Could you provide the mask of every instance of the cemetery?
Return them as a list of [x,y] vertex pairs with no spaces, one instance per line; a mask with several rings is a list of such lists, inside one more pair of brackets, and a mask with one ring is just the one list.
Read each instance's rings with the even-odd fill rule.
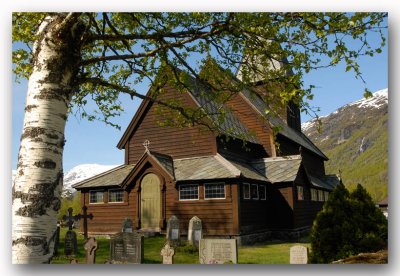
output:
[[[237,255],[238,253],[238,264],[290,264],[290,247],[297,245],[309,246],[305,239],[298,243],[277,242],[271,242],[250,246],[238,246]],[[163,264],[163,257],[161,254],[166,242],[165,236],[158,236],[144,238],[143,264]],[[86,252],[84,248],[85,241],[83,235],[77,235],[77,245],[78,248],[76,256],[68,256],[64,255],[64,238],[67,228],[61,228],[60,237],[60,241],[58,251],[58,256],[53,257],[51,264],[69,264],[73,258],[77,260],[78,264],[87,264],[86,259]],[[198,250],[194,247],[187,244],[173,247],[174,253],[173,260],[173,264],[200,264],[199,255]],[[96,237],[97,245],[95,264],[105,264],[110,262],[110,246],[111,240],[105,237]]]

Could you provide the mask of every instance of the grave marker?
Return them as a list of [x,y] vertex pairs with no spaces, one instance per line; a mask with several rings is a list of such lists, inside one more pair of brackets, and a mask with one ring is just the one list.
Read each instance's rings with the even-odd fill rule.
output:
[[196,216],[189,221],[188,236],[188,238],[189,244],[194,245],[197,247],[199,246],[199,242],[202,238],[203,237],[202,228],[202,223],[201,219]]
[[304,246],[298,245],[294,246],[293,245],[290,249],[290,264],[307,264],[308,262],[308,248]]
[[73,209],[70,207],[68,210],[68,216],[64,215],[63,217],[63,221],[67,221],[69,230],[66,232],[64,240],[64,254],[67,256],[76,255],[77,253],[77,239],[76,234],[72,229],[73,223],[77,218],[77,216],[73,216],[72,213]]
[[86,252],[86,263],[89,264],[95,264],[95,257],[96,251],[98,247],[98,244],[95,238],[93,236],[86,241],[84,248]]
[[167,232],[166,237],[169,242],[173,245],[175,246],[179,245],[180,237],[180,229],[179,220],[176,216],[172,215],[168,221],[167,226]]
[[83,213],[84,214],[79,214],[75,216],[77,220],[83,219],[84,236],[86,240],[88,237],[88,233],[87,220],[88,218],[92,220],[93,218],[93,214],[87,214],[87,207],[85,206],[82,207]]
[[133,232],[133,223],[131,219],[127,218],[126,217],[123,223],[122,232],[131,233]]
[[144,244],[144,237],[138,233],[119,232],[112,237],[110,243],[110,258],[112,263],[133,263],[138,264],[142,263],[144,256],[143,252]]
[[236,239],[200,239],[199,254],[200,264],[217,264],[232,263],[236,264],[238,259],[237,254],[237,243]]
[[170,245],[170,244],[167,240],[167,243],[166,243],[161,251],[161,255],[163,256],[163,264],[173,264],[174,250]]

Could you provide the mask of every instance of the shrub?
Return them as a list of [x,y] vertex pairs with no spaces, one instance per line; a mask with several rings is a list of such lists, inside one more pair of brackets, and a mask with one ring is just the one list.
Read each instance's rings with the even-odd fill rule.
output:
[[387,246],[387,222],[386,218],[378,208],[374,204],[371,198],[365,189],[360,185],[350,194],[341,182],[331,194],[323,208],[318,214],[313,224],[311,232],[311,262],[316,263],[329,263],[335,260],[341,259],[362,252],[374,252]]

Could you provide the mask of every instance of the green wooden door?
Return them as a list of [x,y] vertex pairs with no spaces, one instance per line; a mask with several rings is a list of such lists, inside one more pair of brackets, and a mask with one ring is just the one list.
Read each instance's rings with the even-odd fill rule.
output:
[[150,173],[145,176],[142,180],[141,187],[141,223],[142,229],[159,229],[160,211],[160,181],[157,175]]

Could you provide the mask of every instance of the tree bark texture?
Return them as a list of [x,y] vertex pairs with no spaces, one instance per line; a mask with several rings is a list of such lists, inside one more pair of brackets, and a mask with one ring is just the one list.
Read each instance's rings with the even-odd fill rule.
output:
[[65,14],[55,14],[46,18],[41,24],[37,34],[38,38],[34,44],[32,61],[33,71],[29,79],[24,121],[18,158],[17,173],[13,187],[12,204],[12,260],[13,264],[44,263],[49,263],[53,254],[58,213],[61,203],[61,194],[63,183],[62,155],[65,141],[64,134],[69,102],[72,92],[73,84],[77,75],[77,66],[79,59],[79,42],[73,31],[77,24],[77,19]]

